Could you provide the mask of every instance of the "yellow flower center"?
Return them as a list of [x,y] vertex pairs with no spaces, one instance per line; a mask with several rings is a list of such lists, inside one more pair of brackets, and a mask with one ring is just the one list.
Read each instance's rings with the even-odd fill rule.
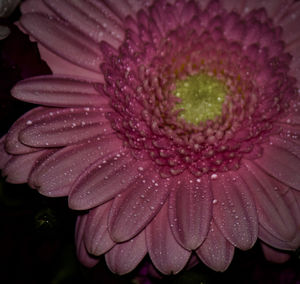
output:
[[174,93],[175,96],[181,99],[181,102],[177,103],[175,108],[182,110],[179,115],[179,117],[184,119],[185,121],[196,125],[200,122],[204,122],[208,120],[212,120],[218,116],[220,116],[222,112],[222,107],[227,91],[225,84],[216,78],[202,73],[198,73],[200,74],[190,76],[184,79],[176,81],[176,87]]

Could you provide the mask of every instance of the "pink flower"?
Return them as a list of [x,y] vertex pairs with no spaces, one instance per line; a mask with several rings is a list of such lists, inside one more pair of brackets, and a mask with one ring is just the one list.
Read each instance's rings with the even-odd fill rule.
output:
[[68,196],[70,208],[88,212],[78,217],[76,236],[78,258],[87,266],[94,266],[98,260],[95,256],[105,254],[107,264],[113,272],[123,274],[133,270],[148,252],[155,267],[164,274],[176,273],[184,268],[193,254],[215,271],[224,271],[230,265],[236,247],[243,250],[250,249],[259,237],[268,260],[281,262],[288,258],[286,251],[294,250],[300,246],[300,150],[299,146],[300,122],[299,103],[300,37],[298,25],[300,18],[300,3],[291,0],[257,1],[250,0],[190,1],[141,1],[137,0],[111,1],[27,0],[22,6],[21,28],[38,42],[41,54],[53,71],[53,75],[36,77],[19,82],[12,90],[12,95],[21,100],[41,105],[20,117],[1,141],[0,167],[10,183],[28,183],[42,194],[51,197]]

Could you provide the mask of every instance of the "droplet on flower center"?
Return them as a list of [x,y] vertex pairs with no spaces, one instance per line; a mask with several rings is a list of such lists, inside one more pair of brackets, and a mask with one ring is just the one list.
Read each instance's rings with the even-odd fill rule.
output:
[[175,107],[176,110],[182,110],[179,115],[179,117],[184,119],[185,121],[196,125],[200,122],[204,122],[208,120],[212,120],[222,114],[222,107],[227,91],[226,86],[223,82],[216,78],[212,76],[206,74],[200,73],[200,74],[189,76],[187,78],[180,80],[176,81],[176,87],[174,91],[175,96],[181,99],[181,102],[177,103]]

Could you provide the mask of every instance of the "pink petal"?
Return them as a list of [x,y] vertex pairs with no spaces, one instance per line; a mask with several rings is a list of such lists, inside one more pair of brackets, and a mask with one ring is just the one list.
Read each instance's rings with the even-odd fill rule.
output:
[[48,158],[34,169],[31,175],[29,182],[30,186],[38,189],[41,194],[49,196],[63,196],[68,195],[72,184],[79,175],[90,165],[99,159],[105,159],[105,157],[113,152],[122,152],[121,141],[113,135],[107,135],[109,136],[100,137],[84,143],[77,145],[65,147]]
[[80,33],[53,17],[48,17],[44,15],[35,13],[30,13],[22,16],[20,22],[23,28],[32,36],[43,45],[53,52],[65,59],[75,64],[92,71],[101,73],[99,66],[102,61],[102,54],[96,43],[95,43],[84,36]]
[[232,10],[238,13],[241,13],[243,10],[245,4],[245,0],[238,0],[240,1],[232,0],[220,0],[220,2],[221,6],[225,8],[228,11],[232,11]]
[[289,240],[293,238],[296,232],[296,225],[293,213],[284,199],[281,188],[282,188],[282,184],[281,184],[273,178],[266,174],[253,163],[249,161],[243,161],[244,167],[241,168],[240,173],[243,179],[246,183],[253,194],[255,200],[259,222],[261,226],[278,238]]
[[63,75],[64,76],[68,75],[73,77],[76,78],[88,80],[93,80],[102,82],[104,80],[104,76],[103,75],[99,73],[99,70],[95,71],[87,70],[87,69],[74,64],[68,61],[52,52],[48,49],[44,47],[40,44],[38,44],[38,48],[40,53],[41,58],[45,61],[46,61],[51,70],[53,74]]
[[99,107],[107,104],[107,98],[99,94],[96,90],[93,82],[75,79],[70,77],[66,77],[49,75],[50,76],[45,76],[35,77],[18,82],[11,91],[13,97],[27,102],[49,106],[64,107],[73,107],[88,106]]
[[300,142],[297,136],[297,138],[288,137],[288,138],[277,136],[273,136],[271,137],[270,138],[270,144],[286,150],[290,152],[294,155],[300,158],[300,149],[299,144]]
[[37,161],[51,151],[46,150],[42,150],[42,151],[35,152],[27,154],[13,156],[4,167],[2,173],[3,176],[6,176],[6,181],[11,183],[18,184],[25,183],[28,181],[29,175],[37,162]]
[[169,200],[169,221],[171,225],[171,229],[177,241],[186,249],[193,250],[199,247],[206,237],[208,232],[209,226],[212,216],[212,195],[209,182],[206,176],[196,179],[194,176],[181,174],[178,178],[174,180],[174,184],[172,184],[172,188],[174,188],[171,192]]
[[300,176],[298,170],[300,167],[300,159],[294,155],[290,152],[282,148],[270,145],[264,145],[264,149],[263,156],[255,161],[256,164],[263,169],[269,174],[276,178],[280,181],[296,189],[300,190]]
[[111,206],[111,201],[104,204],[93,209],[89,211],[84,233],[84,241],[88,252],[94,255],[99,255],[103,254],[113,247],[115,244],[110,237],[108,231],[107,220],[109,211]]
[[135,160],[130,153],[125,152],[120,155],[115,153],[109,156],[104,160],[97,161],[86,170],[83,175],[80,176],[73,185],[69,197],[69,206],[74,209],[79,210],[88,209],[107,201],[126,189],[131,187],[131,183],[138,178],[139,173],[138,168],[142,168],[147,166],[146,162]]
[[75,239],[77,250],[76,250],[79,261],[84,265],[88,267],[92,267],[96,265],[99,261],[99,259],[92,256],[88,254],[87,250],[86,250],[83,238],[87,220],[87,214],[77,217]]
[[151,5],[153,2],[153,0],[143,1],[145,0],[126,0],[126,1],[130,7],[132,11],[137,12],[142,9],[146,7]]
[[[289,12],[285,14],[285,16],[280,19],[279,24],[283,29],[283,33],[282,37],[285,42],[288,46],[289,45],[293,42],[298,38],[299,38],[299,29],[300,9],[300,3],[296,2],[294,2],[293,5],[287,5],[288,9],[289,7]],[[293,2],[294,1],[289,1],[289,2]]]
[[256,241],[258,228],[256,208],[252,197],[247,186],[239,176],[233,172],[228,172],[225,174],[212,175],[212,187],[214,199],[213,204],[213,217],[216,224],[227,240],[237,247],[243,250],[251,248]]
[[284,240],[280,239],[276,237],[267,230],[262,226],[259,226],[259,230],[258,235],[259,239],[266,243],[267,244],[275,248],[283,250],[294,250],[298,248],[299,247],[293,247],[293,245],[291,245],[291,243]]
[[109,252],[105,254],[105,259],[108,266],[112,272],[121,275],[131,272],[139,264],[146,254],[147,252],[145,237],[145,231],[141,231],[137,236],[130,240],[126,242],[120,244],[116,244]]
[[[76,4],[76,0],[71,2],[64,0],[44,0],[47,6],[51,8],[57,15],[67,22],[72,25],[72,27],[81,32],[85,35],[90,38],[97,43],[100,43],[101,41],[105,41],[116,48],[118,48],[122,42],[124,38],[124,31],[120,27],[116,25],[114,26],[110,23],[103,26],[104,22],[98,22],[87,14],[85,8],[90,7],[88,3],[82,2]],[[113,29],[112,33],[107,27]],[[106,17],[103,14],[101,19]]]
[[[270,18],[274,19],[276,23],[282,14],[283,15],[286,11],[287,12],[293,2],[293,0],[271,0],[273,1],[265,0],[246,0],[244,6],[244,11],[247,12],[251,10],[256,9],[264,8]],[[234,1],[235,0],[231,1],[234,2]]]
[[123,20],[127,17],[126,16],[133,14],[134,16],[134,12],[131,8],[127,1],[119,1],[117,2],[113,0],[104,0],[104,2],[111,11],[121,19]]
[[23,154],[41,150],[41,149],[30,147],[23,144],[19,141],[19,133],[29,125],[33,122],[30,120],[34,117],[39,117],[45,113],[48,109],[44,107],[38,107],[33,109],[26,113],[17,120],[12,126],[9,130],[7,136],[5,146],[6,151],[12,154]]
[[168,208],[166,203],[157,215],[146,228],[146,236],[147,246],[151,260],[157,269],[164,274],[175,274],[182,270],[187,263],[190,257],[191,253],[190,251],[186,250],[181,246],[178,243],[175,239],[171,231],[169,222],[168,221]]
[[279,251],[268,246],[263,243],[261,243],[261,245],[265,258],[269,261],[276,263],[283,263],[289,260],[291,256],[290,254],[283,252]]
[[220,271],[221,272],[226,270],[230,264],[233,258],[234,252],[234,246],[229,242],[225,239],[223,235],[214,222],[211,222],[210,229],[206,239],[202,244],[197,250],[196,252],[199,257],[207,266],[216,271]]
[[102,108],[88,108],[68,108],[64,109],[58,108],[50,108],[41,115],[37,117],[31,117],[31,124],[22,130],[19,135],[19,140],[24,144],[33,147],[58,147],[76,143],[92,137],[98,136],[104,133],[113,133],[109,122],[105,117],[105,113]]
[[22,2],[20,7],[21,9],[22,14],[28,13],[39,12],[47,14],[53,14],[46,6],[43,2],[44,1],[38,0],[27,0],[23,2]]
[[128,240],[132,238],[144,228],[158,212],[165,201],[169,192],[169,181],[160,177],[155,170],[152,169],[153,165],[151,162],[138,174],[136,178],[128,187],[126,191],[118,195],[115,199],[112,206],[109,218],[109,229],[112,239],[117,242],[120,242]]
[[6,135],[5,134],[2,138],[1,136],[0,143],[0,169],[3,169],[4,167],[7,163],[12,157],[12,155],[8,154],[5,149],[6,137]]

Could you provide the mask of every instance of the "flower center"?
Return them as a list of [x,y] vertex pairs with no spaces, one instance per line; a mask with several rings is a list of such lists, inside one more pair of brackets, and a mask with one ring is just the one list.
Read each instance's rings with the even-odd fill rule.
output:
[[183,119],[187,122],[197,125],[200,121],[204,122],[208,120],[212,120],[218,116],[220,116],[222,112],[222,106],[227,92],[225,84],[216,78],[203,73],[199,73],[177,81],[176,86],[174,93],[176,97],[180,98],[181,102],[177,103],[175,108],[182,110],[178,116]]

